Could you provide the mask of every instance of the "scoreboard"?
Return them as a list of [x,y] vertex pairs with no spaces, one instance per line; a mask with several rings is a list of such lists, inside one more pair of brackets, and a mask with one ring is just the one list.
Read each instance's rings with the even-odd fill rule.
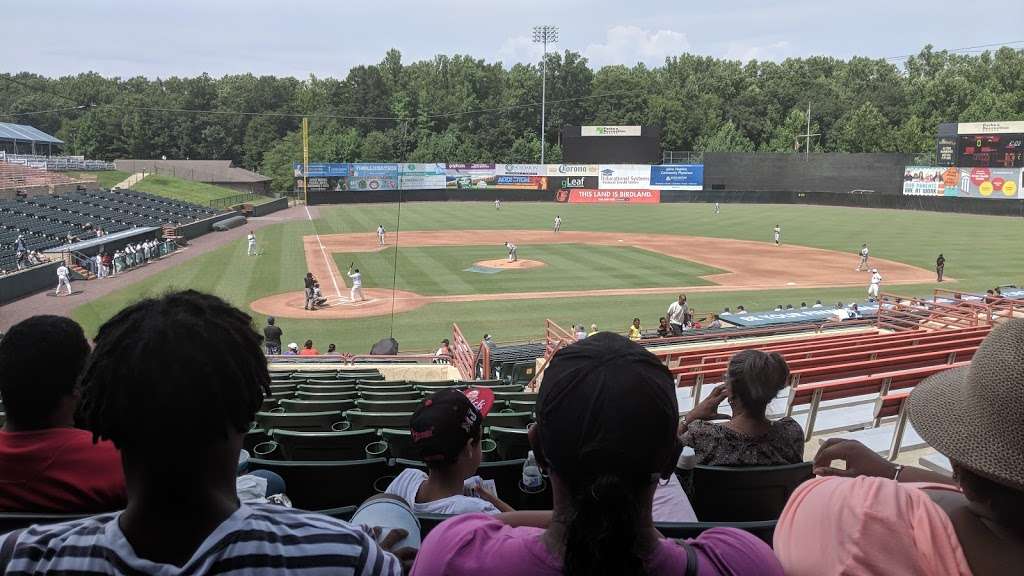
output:
[[1006,121],[1004,122],[979,122],[952,124],[940,124],[937,137],[937,163],[942,166],[955,166],[971,168],[1024,168],[1024,121]]
[[962,134],[958,135],[959,160],[957,165],[965,167],[1002,167],[1009,168],[1024,167],[1024,133],[1008,134]]

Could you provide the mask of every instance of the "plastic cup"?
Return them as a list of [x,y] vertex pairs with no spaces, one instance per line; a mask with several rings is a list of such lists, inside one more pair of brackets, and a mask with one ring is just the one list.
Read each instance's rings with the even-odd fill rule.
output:
[[421,544],[421,531],[419,522],[408,503],[399,496],[391,494],[377,494],[360,505],[350,520],[352,524],[381,528],[381,542],[392,529],[404,529],[409,534],[395,545],[395,549],[406,547],[419,549]]

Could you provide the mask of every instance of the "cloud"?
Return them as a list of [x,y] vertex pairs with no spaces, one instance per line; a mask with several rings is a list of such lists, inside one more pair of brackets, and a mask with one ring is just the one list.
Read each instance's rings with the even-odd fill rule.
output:
[[622,64],[631,66],[639,62],[652,66],[661,65],[667,56],[678,55],[689,50],[690,44],[685,34],[671,30],[646,30],[636,26],[617,25],[607,29],[605,43],[590,44],[582,51],[592,66],[596,68],[606,65]]
[[[504,41],[498,51],[498,57],[504,64],[509,65],[516,63],[539,63],[542,57],[543,49],[542,45],[533,43],[531,37],[523,35],[508,38]],[[549,44],[549,51],[552,51],[552,46]],[[557,50],[557,46],[553,49]]]
[[791,44],[787,41],[777,41],[771,43],[758,45],[741,42],[729,42],[723,58],[731,60],[738,60],[742,62],[747,62],[754,59],[761,60],[780,61],[791,55]]

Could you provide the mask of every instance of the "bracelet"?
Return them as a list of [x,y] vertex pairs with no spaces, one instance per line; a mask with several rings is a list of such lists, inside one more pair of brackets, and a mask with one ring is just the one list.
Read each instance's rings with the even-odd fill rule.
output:
[[905,466],[901,464],[897,464],[895,473],[892,479],[897,482],[898,482],[899,477]]

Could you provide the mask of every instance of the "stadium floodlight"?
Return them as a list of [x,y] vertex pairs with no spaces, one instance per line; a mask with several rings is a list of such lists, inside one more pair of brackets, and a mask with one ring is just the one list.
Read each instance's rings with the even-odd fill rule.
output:
[[545,164],[545,129],[546,99],[546,57],[548,44],[557,44],[559,31],[557,26],[549,25],[533,26],[533,42],[538,43],[543,45],[542,71],[542,107],[540,133],[540,143],[541,147],[540,158],[540,164]]

